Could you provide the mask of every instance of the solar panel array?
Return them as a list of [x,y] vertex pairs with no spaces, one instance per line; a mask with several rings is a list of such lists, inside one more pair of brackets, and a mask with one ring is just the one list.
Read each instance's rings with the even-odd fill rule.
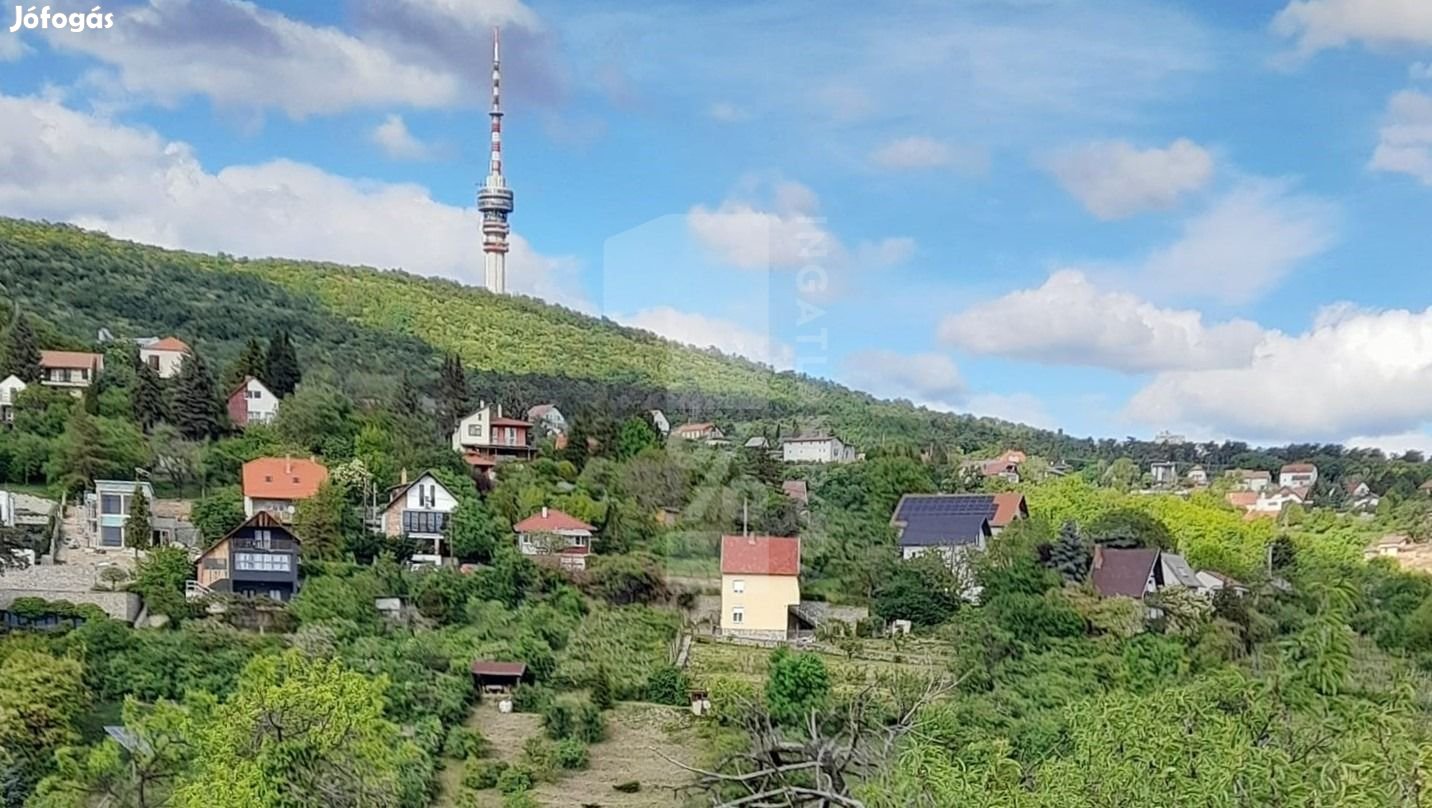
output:
[[997,507],[993,495],[974,494],[956,495],[906,496],[897,508],[896,521],[907,522],[914,518],[970,516],[979,515],[991,520],[996,513]]
[[915,495],[905,497],[898,506],[895,521],[903,524],[900,535],[900,543],[907,546],[914,545],[947,544],[959,545],[976,543],[983,534],[985,522],[995,516],[997,505],[993,496],[984,494],[958,494],[954,495]]

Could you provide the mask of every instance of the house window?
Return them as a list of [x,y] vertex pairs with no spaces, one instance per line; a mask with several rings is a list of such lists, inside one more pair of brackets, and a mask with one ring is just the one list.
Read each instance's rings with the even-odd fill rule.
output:
[[516,445],[516,429],[512,427],[507,427],[505,431],[505,436],[507,445]]
[[744,579],[732,579],[732,589],[733,593],[743,593],[745,590],[745,583]]
[[123,528],[116,526],[101,526],[100,531],[100,542],[103,547],[119,547],[123,545]]
[[265,475],[265,482],[268,483],[272,483],[273,479],[272,475]]
[[268,550],[271,549],[272,534],[271,530],[265,529],[259,529],[255,531],[253,544],[256,549]]
[[113,494],[101,495],[100,502],[100,511],[102,514],[115,515],[121,515],[126,512],[122,496]]
[[272,572],[288,572],[292,569],[290,555],[273,553],[235,553],[235,569],[241,571]]
[[152,354],[145,359],[150,369],[157,371],[159,368],[160,360],[158,355]]
[[744,608],[739,606],[732,609],[731,618],[732,625],[739,625],[744,623]]
[[480,426],[477,424],[469,424],[468,429],[468,433],[469,437],[480,437],[481,434],[480,430]]

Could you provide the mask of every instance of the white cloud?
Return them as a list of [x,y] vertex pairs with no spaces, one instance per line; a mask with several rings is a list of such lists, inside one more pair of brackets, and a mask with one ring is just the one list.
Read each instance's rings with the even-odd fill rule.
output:
[[1369,164],[1372,170],[1409,174],[1424,184],[1432,185],[1432,95],[1406,90],[1393,95],[1390,100],[1379,135],[1379,141]]
[[1263,332],[1255,323],[1242,320],[1207,325],[1198,311],[1161,308],[1126,293],[1099,290],[1082,272],[1067,270],[1053,273],[1040,288],[1017,291],[959,313],[946,316],[939,326],[939,337],[947,343],[970,352],[1054,364],[1085,365],[1132,373],[1178,368],[1226,367],[1248,364]]
[[966,385],[954,361],[947,356],[937,353],[901,354],[894,351],[877,349],[855,352],[844,359],[845,377],[852,386],[881,396],[908,399],[919,405],[941,410],[954,410],[965,397]]
[[[156,133],[73,111],[52,100],[0,96],[0,214],[63,221],[162,246],[245,255],[327,260],[398,268],[479,285],[482,271],[480,220],[476,210],[438,203],[423,186],[352,179],[289,160],[230,166],[213,173],[203,168],[189,144],[165,140]],[[577,265],[571,260],[540,255],[521,237],[513,236],[507,277],[515,290],[574,307],[590,308],[576,279]]]
[[889,170],[922,170],[946,168],[969,174],[980,173],[988,169],[989,157],[983,150],[966,147],[957,147],[947,142],[924,136],[911,136],[887,141],[872,152],[870,158],[875,166]]
[[1214,163],[1212,155],[1201,146],[1187,139],[1179,138],[1164,148],[1139,149],[1125,141],[1101,141],[1063,150],[1049,158],[1047,165],[1063,188],[1078,200],[1090,213],[1103,220],[1120,219],[1139,213],[1173,207],[1182,196],[1205,187],[1213,175]]
[[1343,441],[1343,446],[1379,449],[1390,456],[1402,454],[1409,450],[1417,450],[1425,455],[1432,454],[1432,435],[1425,431],[1415,430],[1394,434],[1371,436],[1354,436]]
[[418,139],[409,131],[403,118],[397,114],[389,114],[370,134],[370,139],[384,150],[389,156],[397,159],[416,160],[426,159],[432,155],[432,147]]
[[640,311],[629,315],[617,315],[612,318],[621,324],[650,331],[666,338],[701,348],[714,347],[723,352],[741,356],[783,370],[794,368],[795,352],[791,346],[774,339],[770,335],[729,320],[697,313],[683,311],[670,307],[658,307]]
[[1322,198],[1294,193],[1286,181],[1250,179],[1240,183],[1205,210],[1185,221],[1178,240],[1152,253],[1136,265],[1122,269],[1145,293],[1155,297],[1185,295],[1238,304],[1254,300],[1283,280],[1302,261],[1328,249],[1335,242],[1338,220],[1338,208]]
[[18,61],[30,53],[32,49],[26,45],[22,38],[17,34],[8,33],[8,29],[4,32],[0,32],[0,63]]
[[1133,397],[1127,409],[1128,416],[1149,424],[1187,424],[1237,436],[1269,440],[1340,440],[1349,435],[1384,436],[1417,430],[1428,418],[1428,401],[1432,399],[1432,308],[1417,312],[1404,310],[1364,311],[1347,305],[1324,308],[1309,331],[1296,335],[1267,331],[1247,367],[1164,373]]
[[1432,5],[1422,0],[1293,0],[1275,16],[1271,26],[1276,33],[1296,40],[1296,55],[1307,56],[1325,49],[1343,47],[1354,41],[1374,47],[1432,45]]
[[720,101],[711,104],[707,110],[708,117],[723,123],[739,123],[750,119],[751,115],[747,110],[730,102]]

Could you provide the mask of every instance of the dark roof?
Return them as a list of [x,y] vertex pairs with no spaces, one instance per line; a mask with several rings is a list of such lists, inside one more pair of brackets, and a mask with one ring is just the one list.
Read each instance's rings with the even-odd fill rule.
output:
[[470,670],[472,674],[486,676],[513,677],[522,678],[525,674],[526,667],[524,663],[514,662],[503,662],[484,660],[473,660]]
[[1028,513],[1023,495],[1016,492],[1003,494],[959,494],[903,495],[890,522],[900,530],[900,544],[904,545],[976,543],[981,535],[988,536],[994,527],[1003,527],[1015,518]]
[[1105,597],[1124,596],[1140,599],[1144,596],[1148,580],[1159,557],[1159,551],[1153,548],[1119,549],[1096,546],[1091,580],[1097,591]]
[[934,516],[917,514],[910,517],[901,528],[898,541],[900,546],[922,546],[965,545],[978,544],[981,539],[993,535],[987,517],[982,514],[938,515]]
[[1174,580],[1164,580],[1163,585],[1179,585],[1192,589],[1198,589],[1201,585],[1195,572],[1183,556],[1171,553],[1161,553],[1161,568],[1172,575]]

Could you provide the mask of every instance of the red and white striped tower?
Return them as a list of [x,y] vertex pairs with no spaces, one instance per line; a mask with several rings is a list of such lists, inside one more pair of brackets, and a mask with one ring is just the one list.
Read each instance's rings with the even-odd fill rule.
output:
[[513,210],[513,192],[507,188],[502,169],[501,144],[501,124],[503,115],[500,99],[500,30],[494,26],[493,33],[492,87],[490,151],[489,173],[477,196],[477,206],[482,218],[485,282],[487,289],[493,293],[505,294],[505,258],[508,251],[508,235],[510,231],[508,216]]

